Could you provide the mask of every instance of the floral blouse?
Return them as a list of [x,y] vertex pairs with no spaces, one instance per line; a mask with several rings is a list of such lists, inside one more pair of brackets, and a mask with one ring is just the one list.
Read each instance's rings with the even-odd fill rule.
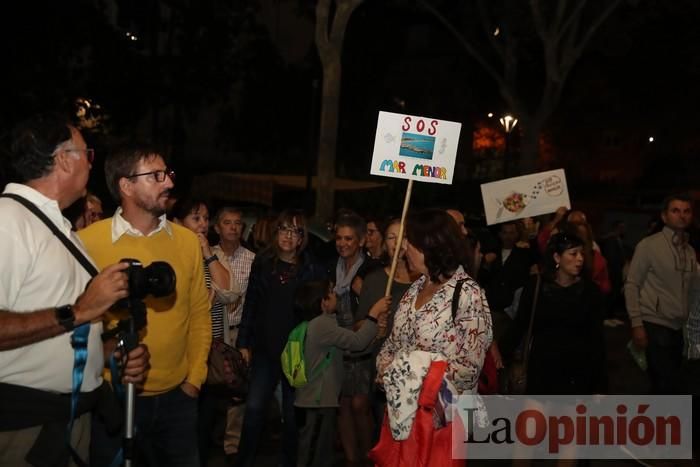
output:
[[[388,375],[390,379],[412,377],[412,375],[396,373],[385,375],[389,366],[399,354],[408,353],[418,350],[442,355],[448,364],[445,376],[454,386],[460,394],[474,392],[483,364],[486,352],[492,342],[492,327],[491,316],[484,292],[464,271],[460,266],[455,273],[419,310],[414,309],[416,298],[428,278],[424,276],[413,283],[401,300],[397,309],[391,334],[385,342],[377,358],[377,368],[379,376],[385,381]],[[454,321],[452,317],[452,299],[457,281],[464,279],[457,312]]]

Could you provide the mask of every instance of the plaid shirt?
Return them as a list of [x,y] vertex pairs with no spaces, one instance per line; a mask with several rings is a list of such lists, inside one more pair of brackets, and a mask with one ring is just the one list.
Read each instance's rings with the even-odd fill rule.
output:
[[240,285],[241,291],[241,297],[233,303],[227,305],[228,319],[230,327],[236,327],[240,324],[245,297],[248,285],[251,268],[255,255],[254,253],[242,246],[238,247],[231,256],[227,256],[219,245],[215,245],[212,250],[222,261],[222,263],[233,276]]

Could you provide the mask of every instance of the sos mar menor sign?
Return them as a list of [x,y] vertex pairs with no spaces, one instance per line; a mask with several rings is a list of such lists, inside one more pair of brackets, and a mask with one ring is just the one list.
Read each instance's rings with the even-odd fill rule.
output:
[[379,114],[370,174],[433,183],[452,184],[453,175],[461,124],[456,122],[380,111]]

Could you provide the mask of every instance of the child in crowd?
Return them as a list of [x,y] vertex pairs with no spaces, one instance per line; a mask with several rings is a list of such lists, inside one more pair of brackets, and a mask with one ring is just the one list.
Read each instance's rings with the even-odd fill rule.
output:
[[[303,410],[303,415],[299,421],[300,428],[298,466],[334,466],[334,448],[336,424],[336,414],[343,378],[343,350],[359,351],[365,349],[377,334],[378,327],[386,326],[387,316],[391,301],[391,297],[383,297],[372,306],[366,319],[361,327],[355,331],[339,327],[335,316],[337,300],[331,281],[321,281],[307,282],[299,287],[295,296],[295,309],[301,319],[309,321],[304,348],[304,354],[309,382],[296,390],[295,405]],[[318,374],[313,373],[323,362],[330,353],[330,364]]]

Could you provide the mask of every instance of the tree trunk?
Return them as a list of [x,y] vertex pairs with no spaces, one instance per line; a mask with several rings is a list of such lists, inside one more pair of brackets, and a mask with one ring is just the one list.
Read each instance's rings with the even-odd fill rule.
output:
[[336,156],[339,110],[339,103],[341,79],[341,67],[340,56],[323,65],[322,104],[320,119],[319,142],[318,154],[316,202],[315,216],[324,221],[332,218],[334,209],[334,181],[336,170]]
[[317,171],[316,209],[315,216],[324,221],[332,218],[334,209],[334,194],[335,165],[339,111],[339,100],[341,81],[341,59],[344,36],[350,16],[363,0],[336,0],[332,21],[330,16],[331,8],[331,0],[318,0],[316,8],[316,35],[315,40],[323,70],[323,76]]

